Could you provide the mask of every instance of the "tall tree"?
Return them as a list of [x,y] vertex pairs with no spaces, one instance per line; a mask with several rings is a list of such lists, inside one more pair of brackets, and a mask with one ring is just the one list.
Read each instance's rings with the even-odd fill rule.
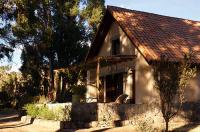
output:
[[9,58],[10,60],[11,56],[12,51],[13,53],[13,47],[16,46],[12,43],[8,44],[12,38],[13,39],[14,39],[12,35],[12,30],[11,25],[14,19],[14,14],[13,16],[14,10],[14,5],[12,1],[10,0],[1,0],[0,3],[0,59],[4,58],[5,57]]
[[82,0],[83,5],[85,5],[85,6],[82,11],[81,13],[83,17],[84,18],[86,19],[89,27],[88,26],[88,31],[90,35],[90,40],[93,39],[95,33],[96,33],[98,26],[99,25],[104,14],[105,8],[104,3],[105,5],[105,0]]
[[[75,64],[80,63],[84,58],[86,54],[88,48],[88,44],[97,28],[97,26],[101,19],[103,15],[104,11],[104,0],[3,0],[2,9],[4,9],[8,4],[9,11],[2,11],[1,14],[3,16],[7,15],[7,21],[13,24],[5,24],[9,27],[4,31],[8,31],[11,33],[11,37],[9,37],[8,43],[18,45],[22,45],[24,49],[23,48],[22,60],[23,64],[20,71],[27,73],[32,76],[36,75],[36,71],[41,68],[49,68],[51,75],[51,83],[53,83],[53,72],[54,66],[66,67]],[[6,32],[5,36],[10,33]],[[31,50],[31,54],[27,52]],[[38,72],[39,75],[42,72]],[[36,82],[35,84],[40,84]]]

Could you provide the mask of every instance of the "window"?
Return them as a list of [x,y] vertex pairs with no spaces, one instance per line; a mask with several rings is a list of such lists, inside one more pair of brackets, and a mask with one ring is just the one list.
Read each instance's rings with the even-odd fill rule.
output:
[[120,40],[118,39],[114,39],[116,40],[112,40],[112,55],[119,55],[120,53]]

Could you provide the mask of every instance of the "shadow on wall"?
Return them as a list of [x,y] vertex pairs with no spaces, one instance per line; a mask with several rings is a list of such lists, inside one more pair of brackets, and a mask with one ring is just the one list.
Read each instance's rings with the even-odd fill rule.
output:
[[88,126],[83,126],[85,127],[89,127],[89,123],[92,121],[97,121],[98,119],[97,114],[98,114],[97,112],[98,108],[97,103],[72,103],[71,119],[71,121],[74,123],[78,123],[76,124],[78,127],[82,127],[82,124],[77,124],[80,123],[84,123],[84,124],[88,123]]
[[[133,125],[139,120],[145,119],[148,114],[148,111],[155,110],[155,107],[156,106],[151,106],[142,104],[140,105],[130,104],[126,104],[106,103],[78,103],[76,104],[72,104],[71,118],[71,122],[65,122],[64,126],[61,126],[61,128],[67,128],[67,129],[71,128],[71,127],[75,129],[84,128],[88,128],[92,126],[93,127],[108,127],[112,126],[118,127],[124,125],[125,121],[130,120],[125,124],[128,125]],[[154,112],[154,116],[153,114],[149,115],[154,119],[155,119],[155,111]],[[90,123],[95,123],[94,126]]]

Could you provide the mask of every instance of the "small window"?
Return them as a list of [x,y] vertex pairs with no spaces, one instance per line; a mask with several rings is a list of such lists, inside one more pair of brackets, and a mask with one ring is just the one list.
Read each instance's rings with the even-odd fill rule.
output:
[[118,39],[116,39],[112,41],[112,55],[119,55],[120,53],[120,40]]

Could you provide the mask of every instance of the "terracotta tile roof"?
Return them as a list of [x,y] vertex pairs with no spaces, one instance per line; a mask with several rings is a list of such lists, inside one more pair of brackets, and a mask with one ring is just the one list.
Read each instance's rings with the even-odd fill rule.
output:
[[170,60],[175,61],[179,61],[183,56],[183,55],[191,50],[194,52],[194,56],[193,61],[196,63],[200,63],[200,22],[196,21],[189,20],[171,17],[148,13],[120,8],[118,7],[108,6],[108,10],[130,39],[144,56],[148,60],[155,60],[159,59],[162,54],[166,55]]

